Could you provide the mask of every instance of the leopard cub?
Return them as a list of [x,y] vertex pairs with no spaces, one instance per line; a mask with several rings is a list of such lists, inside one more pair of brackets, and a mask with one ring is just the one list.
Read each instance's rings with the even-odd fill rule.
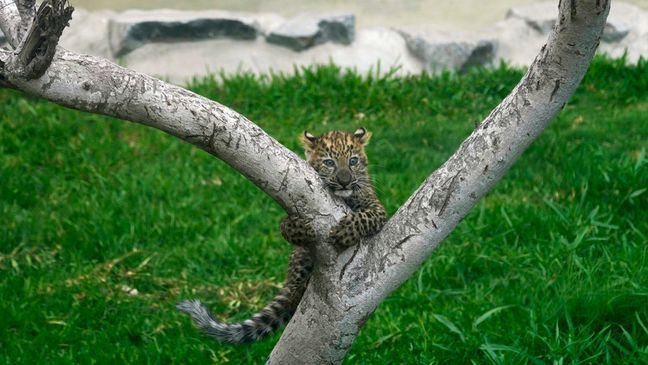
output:
[[[337,196],[343,199],[352,212],[343,218],[330,234],[330,239],[332,243],[341,248],[348,247],[358,242],[361,238],[374,234],[379,231],[386,219],[386,212],[376,195],[368,171],[368,160],[364,149],[370,138],[371,134],[361,127],[352,134],[338,131],[327,132],[318,138],[305,131],[302,137],[302,143],[305,149],[307,161],[317,172],[327,187]],[[308,224],[301,218],[288,216],[282,223],[282,233],[287,240],[296,246],[302,246],[313,241],[313,234],[308,228]]]
[[[376,195],[367,170],[368,161],[364,149],[371,136],[363,127],[352,133],[332,131],[317,137],[307,132],[303,133],[301,140],[305,150],[308,163],[316,170],[320,177],[331,192],[342,199],[352,212],[345,216],[330,232],[329,240],[339,248],[345,248],[357,243],[361,238],[377,233],[382,227],[386,219],[386,212]],[[259,340],[289,321],[296,309],[308,284],[313,268],[313,263],[306,246],[316,242],[315,236],[307,220],[294,216],[289,216],[284,218],[281,224],[281,231],[284,238],[295,246],[289,260],[287,277],[279,294],[264,308],[249,319],[239,323],[229,324],[216,319],[200,301],[196,300],[183,301],[177,305],[178,309],[190,315],[198,327],[207,334],[222,342],[241,343]]]

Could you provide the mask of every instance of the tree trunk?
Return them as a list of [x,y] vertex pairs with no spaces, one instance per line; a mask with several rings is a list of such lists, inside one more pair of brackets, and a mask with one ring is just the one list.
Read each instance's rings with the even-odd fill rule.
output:
[[340,363],[366,319],[381,302],[413,273],[468,212],[501,178],[519,156],[539,135],[565,104],[580,82],[597,48],[609,9],[609,1],[561,1],[559,9],[559,22],[522,80],[461,145],[448,161],[430,176],[388,222],[378,235],[341,255],[334,264],[320,269],[306,293],[296,313],[270,356],[269,364],[294,363],[294,357],[299,353],[299,364]]
[[[202,149],[221,159],[246,176],[290,213],[311,218],[321,242],[312,248],[316,268],[303,299],[268,360],[270,364],[340,364],[363,324],[378,305],[410,276],[454,228],[483,195],[487,193],[563,107],[581,80],[596,50],[610,7],[609,0],[566,0],[560,2],[558,22],[548,40],[522,80],[461,145],[448,161],[430,176],[387,223],[380,233],[339,254],[324,240],[330,230],[348,210],[344,204],[330,194],[307,164],[243,116],[222,105],[181,88],[118,66],[100,58],[72,53],[59,47],[50,55],[42,75],[30,71],[28,66],[35,56],[25,58],[25,54],[0,49],[0,86],[11,87],[74,109],[121,118],[162,130]],[[0,0],[0,26],[12,46],[19,51],[43,15],[35,10],[32,0]],[[54,4],[55,14],[63,18],[67,12],[64,0],[46,0]],[[53,42],[49,37],[40,42]]]

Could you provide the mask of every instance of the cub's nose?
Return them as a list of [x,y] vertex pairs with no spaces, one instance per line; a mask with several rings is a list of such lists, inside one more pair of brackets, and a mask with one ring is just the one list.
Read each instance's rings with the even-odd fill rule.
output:
[[345,187],[350,183],[352,178],[351,175],[350,171],[347,169],[341,169],[337,174],[336,179],[338,183],[344,187]]

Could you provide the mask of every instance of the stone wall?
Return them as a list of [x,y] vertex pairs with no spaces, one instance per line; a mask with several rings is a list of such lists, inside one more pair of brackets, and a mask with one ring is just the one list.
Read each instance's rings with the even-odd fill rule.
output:
[[[464,72],[472,67],[489,66],[504,60],[515,65],[529,65],[556,22],[557,1],[512,7],[500,22],[487,29],[471,31],[422,25],[393,28],[382,27],[356,28],[354,14],[303,14],[290,19],[272,13],[239,13],[223,11],[130,10],[124,12],[75,10],[70,28],[66,29],[61,41],[63,47],[79,52],[105,57],[142,72],[161,76],[178,83],[211,72],[293,72],[296,67],[330,63],[354,69],[362,73],[395,71],[396,75],[447,70]],[[626,51],[629,62],[635,62],[641,56],[648,57],[648,12],[632,5],[616,2],[613,6],[598,50],[619,58]],[[0,32],[0,44],[4,41]]]

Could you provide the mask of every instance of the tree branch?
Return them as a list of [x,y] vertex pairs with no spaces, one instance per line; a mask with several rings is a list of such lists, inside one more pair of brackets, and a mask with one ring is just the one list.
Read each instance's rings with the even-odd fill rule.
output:
[[6,36],[8,42],[12,47],[16,48],[19,44],[22,38],[20,31],[22,24],[22,19],[18,8],[14,0],[0,0],[0,28]]
[[288,363],[292,353],[300,353],[300,364],[340,363],[362,324],[382,300],[405,281],[422,263],[470,210],[501,178],[520,155],[538,136],[565,104],[583,77],[598,45],[609,10],[609,1],[563,0],[559,6],[559,20],[548,40],[524,77],[507,98],[502,101],[462,144],[449,160],[429,177],[397,212],[378,235],[365,242],[352,253],[348,252],[338,258],[336,263],[316,273],[313,279],[317,285],[310,285],[295,315],[269,358],[268,364]]
[[[71,15],[74,9],[67,4],[67,0],[45,0],[40,6],[36,14],[36,18],[31,22],[22,17],[21,25],[31,23],[30,27],[22,41],[18,47],[15,56],[10,58],[4,67],[4,72],[11,78],[18,78],[28,80],[39,78],[48,68],[51,62],[57,46],[59,38],[71,18]],[[30,12],[22,7],[22,16],[27,16]]]
[[[287,212],[313,218],[313,225],[324,240],[326,234],[348,209],[323,187],[317,174],[306,162],[287,149],[242,115],[218,103],[157,79],[119,66],[101,58],[73,53],[58,47],[51,64],[41,78],[28,81],[7,70],[6,64],[16,59],[12,52],[0,50],[0,77],[16,88],[30,94],[73,109],[110,116],[143,124],[166,132],[198,147],[221,159],[240,172],[278,202]],[[15,5],[0,8],[0,19],[3,29],[14,29],[20,21]],[[323,257],[331,258],[335,252],[331,246],[323,245],[320,251]]]
[[[573,1],[561,1],[559,11],[559,22],[525,75],[514,89],[490,114],[462,144],[444,165],[432,174],[407,201],[383,230],[384,237],[377,237],[378,251],[385,252],[394,257],[406,257],[402,263],[374,268],[371,273],[377,281],[398,276],[404,281],[437,246],[469,211],[503,176],[527,147],[535,140],[567,102],[582,79],[597,49],[609,9],[609,2]],[[407,243],[397,247],[392,244],[406,237],[413,237]],[[412,268],[401,273],[392,272],[406,266]],[[380,297],[384,297],[385,293],[376,293]]]
[[[0,17],[0,28],[9,38],[9,43],[15,48],[27,33],[36,15],[35,0],[0,0],[0,8],[7,8]],[[2,24],[9,26],[11,24],[17,24],[9,29],[5,29]],[[20,17],[20,21],[16,23],[13,19],[17,19],[18,15]],[[12,19],[9,21],[4,21],[7,19]]]
[[35,0],[16,0],[19,13],[22,19],[20,33],[22,34],[26,34],[32,25],[32,23],[36,16]]

